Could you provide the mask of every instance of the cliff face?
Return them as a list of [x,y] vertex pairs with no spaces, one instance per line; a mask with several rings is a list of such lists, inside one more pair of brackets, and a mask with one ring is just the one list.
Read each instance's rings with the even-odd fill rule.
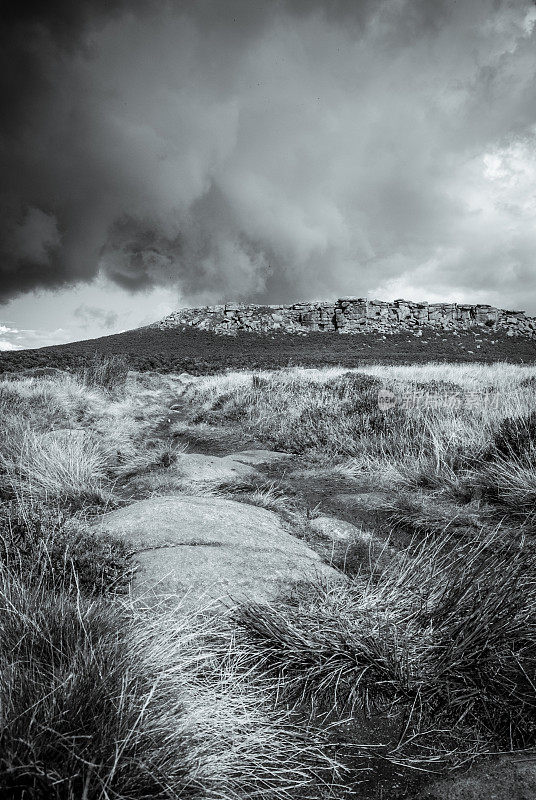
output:
[[536,337],[536,318],[527,317],[523,311],[509,311],[486,305],[472,305],[449,303],[430,304],[401,300],[390,302],[349,297],[330,302],[264,306],[256,305],[229,304],[191,309],[181,309],[171,314],[155,325],[160,328],[190,326],[219,333],[233,334],[239,331],[294,333],[306,333],[312,331],[336,332],[346,334],[374,331],[387,334],[410,330],[420,337],[423,327],[430,326],[451,330],[477,327],[506,330],[508,335]]

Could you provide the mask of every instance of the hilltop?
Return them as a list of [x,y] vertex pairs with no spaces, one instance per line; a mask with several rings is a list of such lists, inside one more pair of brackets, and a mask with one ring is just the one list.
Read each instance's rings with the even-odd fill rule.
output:
[[504,331],[510,336],[536,336],[536,318],[527,317],[524,311],[506,310],[483,304],[474,305],[468,304],[415,302],[401,299],[390,302],[354,297],[344,297],[332,302],[301,302],[288,305],[230,304],[180,309],[155,325],[162,329],[186,325],[202,330],[233,334],[241,330],[261,332],[308,333],[312,331],[333,332],[352,334],[367,332],[377,332],[391,334],[407,331],[412,332],[417,336],[423,335],[423,328],[433,328],[446,330],[466,330],[473,327]]
[[396,301],[392,303],[354,299],[341,300],[335,303],[297,304],[290,306],[245,306],[231,304],[194,309],[182,309],[152,325],[104,337],[37,349],[0,354],[0,373],[35,367],[51,367],[67,368],[95,353],[124,356],[133,369],[202,374],[234,369],[278,368],[293,365],[312,367],[335,365],[354,367],[372,363],[485,362],[536,363],[536,321],[519,311],[506,311],[488,306],[465,306],[453,304],[431,304]]

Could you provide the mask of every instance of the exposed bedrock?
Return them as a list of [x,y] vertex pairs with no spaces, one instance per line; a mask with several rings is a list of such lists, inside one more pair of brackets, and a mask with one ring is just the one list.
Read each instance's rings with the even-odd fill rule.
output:
[[191,326],[199,329],[231,334],[240,331],[297,333],[313,331],[328,331],[349,334],[367,331],[394,333],[404,330],[413,330],[418,336],[423,327],[430,326],[445,329],[465,329],[475,327],[506,330],[509,336],[536,336],[536,318],[527,316],[524,311],[510,311],[483,304],[477,305],[450,303],[434,303],[407,301],[401,299],[390,302],[345,296],[333,302],[296,303],[289,305],[263,305],[228,303],[223,305],[179,309],[156,324],[160,328]]

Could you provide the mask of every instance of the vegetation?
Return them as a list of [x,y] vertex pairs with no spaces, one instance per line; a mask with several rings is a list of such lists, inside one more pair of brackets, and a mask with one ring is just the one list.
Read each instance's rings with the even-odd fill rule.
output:
[[241,669],[242,653],[237,647],[227,621],[168,607],[145,608],[126,594],[133,566],[126,544],[91,528],[93,515],[121,502],[121,480],[151,469],[166,470],[171,462],[169,440],[160,430],[179,388],[175,378],[125,376],[112,364],[95,362],[90,371],[74,374],[48,372],[0,382],[0,403],[5,424],[0,447],[4,499],[0,507],[0,796],[16,800],[83,800],[161,798],[282,798],[319,796],[322,785],[332,783],[335,766],[318,732],[297,727],[287,710],[274,707],[275,689],[260,675]]
[[[536,665],[535,611],[536,561],[532,538],[536,505],[534,469],[534,384],[527,369],[499,365],[493,368],[431,365],[424,367],[364,368],[359,372],[332,370],[279,372],[208,377],[191,384],[187,392],[193,409],[190,426],[239,426],[268,446],[294,453],[326,475],[346,477],[348,486],[374,486],[385,490],[376,508],[376,532],[391,554],[368,569],[360,538],[332,545],[330,561],[348,572],[352,582],[340,591],[322,592],[276,608],[250,607],[237,613],[253,663],[279,684],[287,702],[309,706],[314,715],[328,710],[342,719],[362,715],[391,720],[398,732],[396,739],[375,748],[382,759],[415,768],[462,763],[481,752],[536,747],[534,672]],[[378,390],[383,386],[396,398],[392,407],[378,408]],[[388,536],[404,546],[393,554]]]
[[292,797],[298,787],[311,797],[315,795],[314,785],[329,777],[331,764],[315,741],[270,707],[270,687],[236,671],[236,653],[223,623],[210,622],[211,651],[207,656],[208,627],[197,619],[162,610],[160,614],[133,607],[91,602],[40,587],[29,587],[17,575],[3,570],[0,575],[0,699],[2,710],[0,725],[0,784],[2,796],[21,800],[29,798],[57,798],[61,800],[113,798],[213,798]]
[[343,335],[336,333],[311,332],[305,335],[240,333],[236,336],[219,335],[186,327],[162,330],[148,327],[96,339],[39,349],[0,353],[0,374],[38,368],[83,371],[96,353],[106,358],[117,357],[126,361],[131,370],[167,373],[189,372],[194,375],[212,374],[231,369],[278,369],[290,366],[318,367],[339,365],[354,368],[367,364],[426,364],[433,359],[440,362],[491,363],[499,361],[530,364],[536,362],[536,341],[523,337],[508,337],[504,331],[494,331],[484,328],[455,332],[431,329],[426,335],[419,338],[409,331],[384,336],[378,333]]
[[[182,798],[297,798],[343,796],[389,764],[405,774],[464,765],[484,753],[536,748],[536,584],[534,459],[536,444],[534,367],[505,364],[341,367],[229,373],[185,380],[175,375],[127,372],[125,361],[109,362],[98,357],[76,368],[6,375],[0,382],[0,488],[0,796],[23,800]],[[235,441],[249,441],[296,456],[251,478],[198,488],[270,509],[329,562],[347,573],[347,583],[301,590],[271,606],[243,605],[226,618],[167,606],[146,608],[127,593],[134,564],[126,544],[94,530],[93,517],[133,499],[132,488],[155,475],[154,485],[180,487],[180,473],[169,469],[188,436]],[[340,490],[375,501],[364,510],[349,504],[344,519],[355,527],[346,539],[326,541],[310,523],[317,514],[341,514]],[[404,796],[396,791],[363,784],[363,797]],[[175,423],[169,409],[180,399],[181,419]],[[389,402],[378,404],[379,390],[387,390]]]
[[532,747],[536,744],[535,716],[536,696],[532,679],[536,665],[536,584],[534,580],[534,549],[502,539],[502,533],[496,532],[476,542],[467,542],[453,549],[449,539],[421,542],[421,546],[365,586],[357,581],[330,596],[320,594],[296,607],[269,608],[251,607],[240,611],[239,619],[248,635],[252,660],[277,681],[292,702],[306,702],[321,710],[336,708],[339,715],[386,714],[396,719],[401,734],[395,748],[385,750],[384,757],[413,766],[430,766],[442,759],[463,760],[471,752]]

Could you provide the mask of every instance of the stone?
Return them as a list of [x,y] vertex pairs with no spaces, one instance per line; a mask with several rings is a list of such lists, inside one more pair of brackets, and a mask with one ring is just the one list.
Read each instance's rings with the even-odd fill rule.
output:
[[280,452],[259,449],[259,450],[252,449],[238,452],[224,458],[224,460],[236,462],[253,466],[257,466],[282,462],[293,458],[292,454]]
[[256,475],[257,471],[247,463],[237,461],[227,456],[222,457],[193,453],[183,453],[178,456],[175,466],[181,477],[186,483],[205,482],[224,482],[239,479],[246,479]]
[[359,333],[365,331],[386,332],[386,326],[390,326],[394,332],[408,330],[410,325],[422,327],[429,326],[463,330],[478,326],[511,329],[516,333],[536,339],[536,319],[526,317],[525,312],[499,309],[486,304],[422,303],[400,299],[390,302],[354,297],[344,297],[334,302],[296,303],[290,306],[274,305],[268,306],[232,304],[181,310],[173,313],[154,326],[166,328],[188,325],[199,329],[234,335],[238,330],[305,334],[312,331],[337,332],[346,334]]
[[233,605],[239,602],[269,603],[297,584],[320,581],[329,582],[345,581],[344,576],[324,563],[316,553],[286,531],[275,512],[223,498],[174,495],[146,499],[104,515],[95,526],[97,531],[105,531],[123,540],[131,550],[138,567],[132,583],[132,594],[149,599],[162,596],[171,597],[188,606],[199,608],[208,603],[218,606]]
[[502,756],[475,766],[463,773],[435,781],[416,796],[413,800],[533,800],[536,796],[536,760],[532,757],[525,758],[513,756]]
[[314,518],[309,524],[310,528],[315,532],[321,535],[334,540],[343,540],[358,539],[368,544],[372,541],[373,537],[371,532],[358,528],[351,523],[326,515]]

